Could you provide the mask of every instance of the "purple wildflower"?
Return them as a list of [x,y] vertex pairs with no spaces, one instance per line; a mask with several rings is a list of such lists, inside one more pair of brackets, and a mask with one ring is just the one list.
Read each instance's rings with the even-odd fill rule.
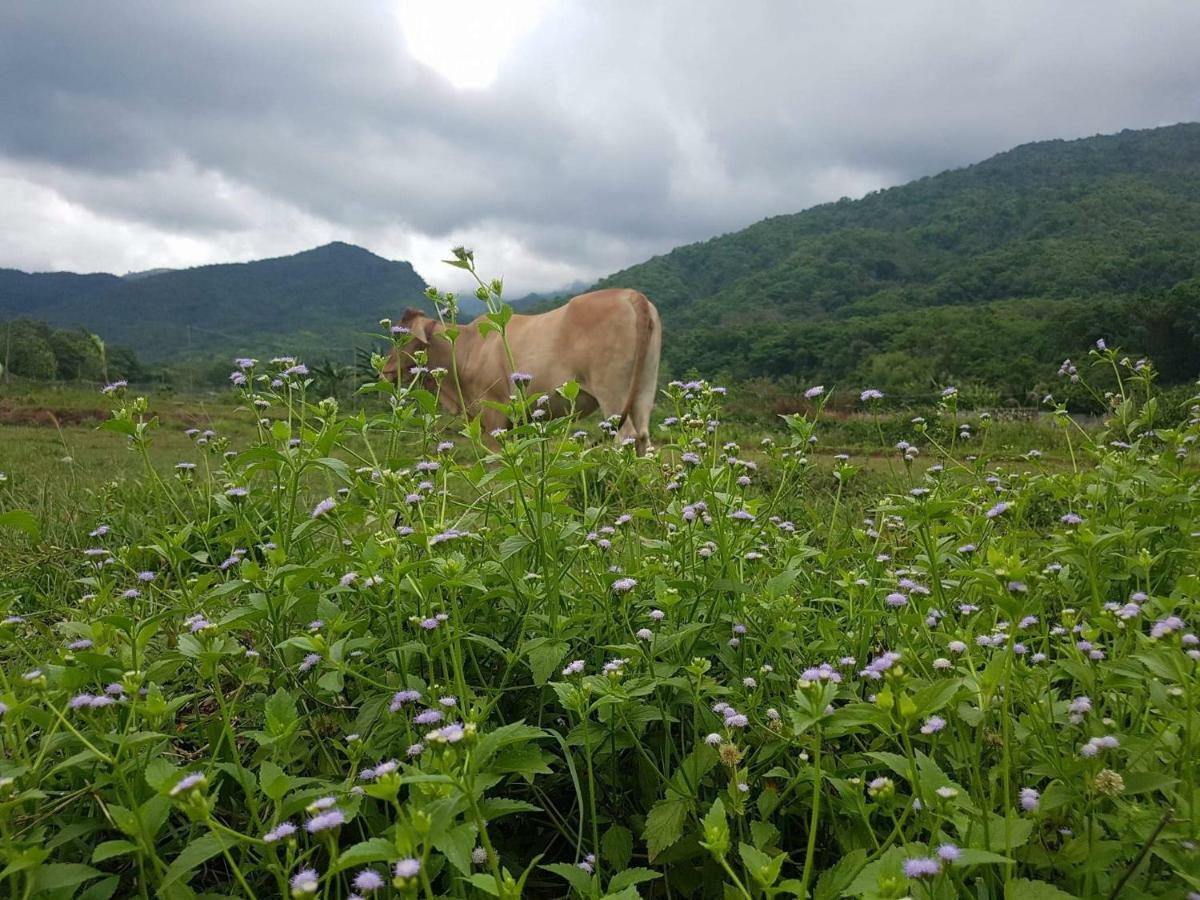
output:
[[205,777],[203,773],[195,772],[183,776],[169,791],[170,796],[175,797],[196,787],[205,782]]
[[345,823],[345,815],[341,810],[334,808],[327,811],[322,812],[310,818],[306,824],[306,830],[310,833],[316,833],[338,827]]
[[285,821],[279,824],[274,828],[263,835],[263,841],[267,843],[275,843],[296,833],[297,829],[294,824]]
[[955,844],[945,843],[938,847],[936,854],[940,859],[946,862],[956,862],[961,856],[961,851]]
[[921,733],[927,735],[939,732],[945,728],[946,723],[945,719],[935,715],[928,717],[920,729]]
[[369,893],[382,889],[385,885],[385,879],[375,871],[370,869],[365,869],[357,873],[353,881],[353,885],[356,890],[365,893]]
[[985,516],[989,519],[993,519],[1003,514],[1009,510],[1011,504],[1001,501],[986,511]]
[[294,896],[301,896],[317,893],[319,881],[317,872],[314,869],[306,868],[295,874],[292,878],[290,882],[291,889]]
[[906,859],[903,864],[903,869],[905,876],[911,879],[931,879],[937,876],[941,870],[941,860],[931,857],[917,857]]

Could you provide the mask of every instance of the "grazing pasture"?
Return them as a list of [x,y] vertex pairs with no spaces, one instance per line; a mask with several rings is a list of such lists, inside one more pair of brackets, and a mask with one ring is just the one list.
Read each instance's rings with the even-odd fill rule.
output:
[[[671,384],[660,401],[651,457],[609,440],[612,424],[540,418],[542,399],[516,383],[498,453],[486,449],[478,425],[444,418],[420,384],[368,384],[353,405],[319,397],[302,362],[239,360],[234,404],[172,405],[114,386],[104,425],[0,425],[1,830],[4,891],[19,897],[742,897],[1183,897],[1200,889],[1197,815],[1200,499],[1195,453],[1200,421],[1160,415],[1150,366],[1098,347],[1076,373],[1085,385],[1094,367],[1116,383],[1105,425],[1085,430],[1061,409],[1042,423],[992,424],[958,412],[952,388],[930,398],[922,417],[881,415],[869,390],[854,420],[831,420],[815,387],[807,410],[774,422],[722,421],[740,398],[703,381]],[[501,330],[505,307],[488,299]]]

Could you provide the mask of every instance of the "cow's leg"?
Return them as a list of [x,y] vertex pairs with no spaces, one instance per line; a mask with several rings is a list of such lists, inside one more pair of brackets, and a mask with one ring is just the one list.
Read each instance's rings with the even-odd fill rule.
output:
[[639,456],[643,455],[651,449],[649,428],[651,416],[658,388],[658,374],[661,352],[661,330],[655,319],[656,326],[651,333],[638,385],[634,394],[628,418],[625,424],[636,441],[636,450]]
[[480,414],[480,423],[482,431],[482,440],[487,447],[494,452],[499,451],[500,447],[499,439],[492,433],[509,425],[506,418],[501,412],[485,406]]

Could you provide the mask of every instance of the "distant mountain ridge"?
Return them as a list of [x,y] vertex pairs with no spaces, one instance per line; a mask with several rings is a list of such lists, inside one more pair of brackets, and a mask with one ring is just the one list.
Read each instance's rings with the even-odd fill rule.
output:
[[145,360],[164,360],[176,355],[211,356],[215,353],[320,352],[346,360],[352,347],[369,343],[363,333],[376,330],[379,318],[398,315],[407,305],[427,305],[422,295],[427,285],[408,262],[386,260],[362,248],[335,241],[297,254],[242,263],[217,264],[177,270],[153,270],[122,277],[110,274],[30,273],[0,268],[0,318],[30,317],[63,327],[82,326],[101,334],[108,342],[130,346]]

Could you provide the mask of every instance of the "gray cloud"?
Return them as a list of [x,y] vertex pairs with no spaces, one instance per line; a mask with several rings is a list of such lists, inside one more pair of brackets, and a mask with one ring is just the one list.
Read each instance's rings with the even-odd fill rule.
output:
[[186,264],[291,252],[333,237],[355,241],[387,256],[413,259],[427,279],[454,286],[454,277],[435,262],[452,242],[471,241],[487,273],[504,274],[517,292],[600,275],[682,243],[739,228],[761,218],[976,161],[1018,143],[1200,119],[1200,70],[1194,63],[1200,5],[1170,2],[821,3],[625,2],[554,5],[505,61],[488,89],[460,91],[408,53],[393,3],[117,4],[32,2],[0,7],[0,265],[35,268],[113,269]]

